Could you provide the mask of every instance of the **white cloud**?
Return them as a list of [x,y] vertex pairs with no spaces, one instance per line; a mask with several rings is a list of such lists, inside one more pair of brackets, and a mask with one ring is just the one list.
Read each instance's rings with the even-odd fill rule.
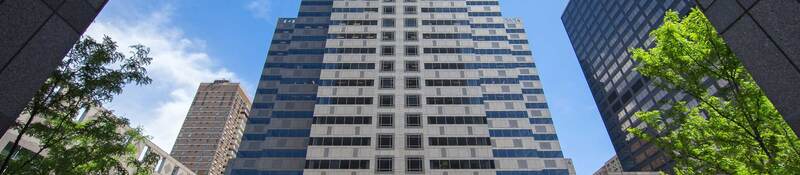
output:
[[272,8],[271,0],[253,0],[245,6],[246,9],[252,13],[254,17],[263,19],[268,20],[272,20],[272,17],[271,12],[272,14],[271,6]]
[[194,94],[199,83],[223,78],[241,82],[234,73],[218,66],[214,63],[220,61],[211,58],[205,51],[205,44],[204,40],[189,38],[184,35],[181,29],[173,25],[170,20],[171,8],[166,7],[156,10],[148,15],[132,18],[99,18],[91,25],[86,34],[98,39],[104,35],[110,36],[127,54],[129,45],[142,44],[152,49],[150,56],[154,58],[151,64],[147,68],[148,74],[153,80],[152,84],[145,86],[138,86],[130,85],[106,107],[115,110],[116,114],[129,118],[135,126],[141,126],[145,129],[145,133],[153,137],[153,141],[163,149],[169,152],[173,144],[193,99]]

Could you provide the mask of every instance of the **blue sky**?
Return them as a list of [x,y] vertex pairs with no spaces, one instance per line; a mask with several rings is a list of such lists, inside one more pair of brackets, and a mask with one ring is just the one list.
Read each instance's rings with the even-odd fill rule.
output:
[[[277,17],[296,17],[300,0],[229,0],[223,1],[201,0],[112,0],[105,8],[86,33],[91,36],[98,37],[104,35],[110,36],[122,46],[140,43],[150,47],[154,62],[148,69],[150,75],[154,80],[153,84],[144,87],[130,86],[107,107],[128,118],[136,125],[143,127],[156,143],[166,150],[170,150],[199,83],[223,78],[241,82],[251,98],[259,78]],[[501,6],[504,17],[520,17],[525,24],[536,62],[565,156],[573,159],[578,174],[591,174],[613,155],[613,150],[560,19],[567,0],[502,0]]]

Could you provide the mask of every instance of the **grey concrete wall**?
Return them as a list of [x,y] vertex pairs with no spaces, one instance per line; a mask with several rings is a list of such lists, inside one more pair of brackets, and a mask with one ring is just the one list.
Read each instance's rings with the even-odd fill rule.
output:
[[0,133],[4,133],[19,115],[19,114],[48,76],[58,65],[67,52],[94,19],[108,0],[0,0]]
[[726,41],[736,55],[743,63],[755,80],[793,129],[796,134],[800,135],[800,0],[698,0],[709,19],[716,27],[718,31]]

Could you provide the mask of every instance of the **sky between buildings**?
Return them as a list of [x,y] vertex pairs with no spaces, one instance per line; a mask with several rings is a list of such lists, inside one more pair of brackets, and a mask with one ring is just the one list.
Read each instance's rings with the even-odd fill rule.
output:
[[[240,82],[252,99],[278,17],[296,17],[300,0],[111,0],[85,34],[98,38],[104,35],[111,36],[122,48],[135,44],[142,44],[150,47],[153,64],[147,68],[154,83],[144,87],[130,86],[108,106],[118,114],[130,119],[134,125],[143,127],[148,135],[152,136],[155,143],[166,150],[170,151],[199,83],[222,78]],[[525,26],[559,138],[565,156],[573,159],[578,174],[591,174],[613,155],[614,151],[592,98],[560,18],[567,0],[500,0],[503,17],[521,17]]]

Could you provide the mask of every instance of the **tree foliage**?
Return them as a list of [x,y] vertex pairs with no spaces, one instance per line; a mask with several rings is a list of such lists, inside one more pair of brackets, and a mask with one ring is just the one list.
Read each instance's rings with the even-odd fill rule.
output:
[[[640,63],[634,70],[654,80],[655,85],[667,91],[680,91],[692,97],[696,102],[669,100],[660,102],[670,107],[664,110],[637,112],[635,116],[651,127],[649,131],[633,127],[627,130],[638,137],[655,144],[667,152],[675,161],[674,171],[678,174],[791,174],[800,172],[800,142],[768,99],[700,10],[694,9],[682,20],[677,12],[671,11],[666,14],[663,25],[651,32],[650,36],[655,39],[656,47],[649,49],[636,48],[631,50],[634,59]],[[715,91],[709,91],[708,80],[719,82],[725,86]]]
[[[90,37],[84,37],[75,44],[61,64],[51,75],[35,95],[23,112],[31,118],[25,122],[17,125],[16,129],[20,131],[20,137],[24,134],[40,140],[40,148],[32,151],[43,156],[30,156],[11,159],[15,149],[5,157],[1,173],[6,174],[128,174],[127,168],[135,168],[134,174],[148,174],[156,158],[154,154],[149,154],[141,161],[137,160],[135,144],[146,139],[140,128],[128,128],[128,120],[114,115],[109,110],[99,110],[94,119],[81,121],[74,119],[80,114],[90,108],[101,106],[106,102],[110,102],[115,95],[121,93],[124,85],[131,83],[138,85],[148,84],[152,81],[146,74],[145,66],[153,59],[148,56],[149,49],[141,45],[129,46],[132,50],[129,57],[118,51],[116,43],[106,36],[99,42]],[[32,122],[37,118],[38,122]],[[19,136],[15,142],[19,141]]]

